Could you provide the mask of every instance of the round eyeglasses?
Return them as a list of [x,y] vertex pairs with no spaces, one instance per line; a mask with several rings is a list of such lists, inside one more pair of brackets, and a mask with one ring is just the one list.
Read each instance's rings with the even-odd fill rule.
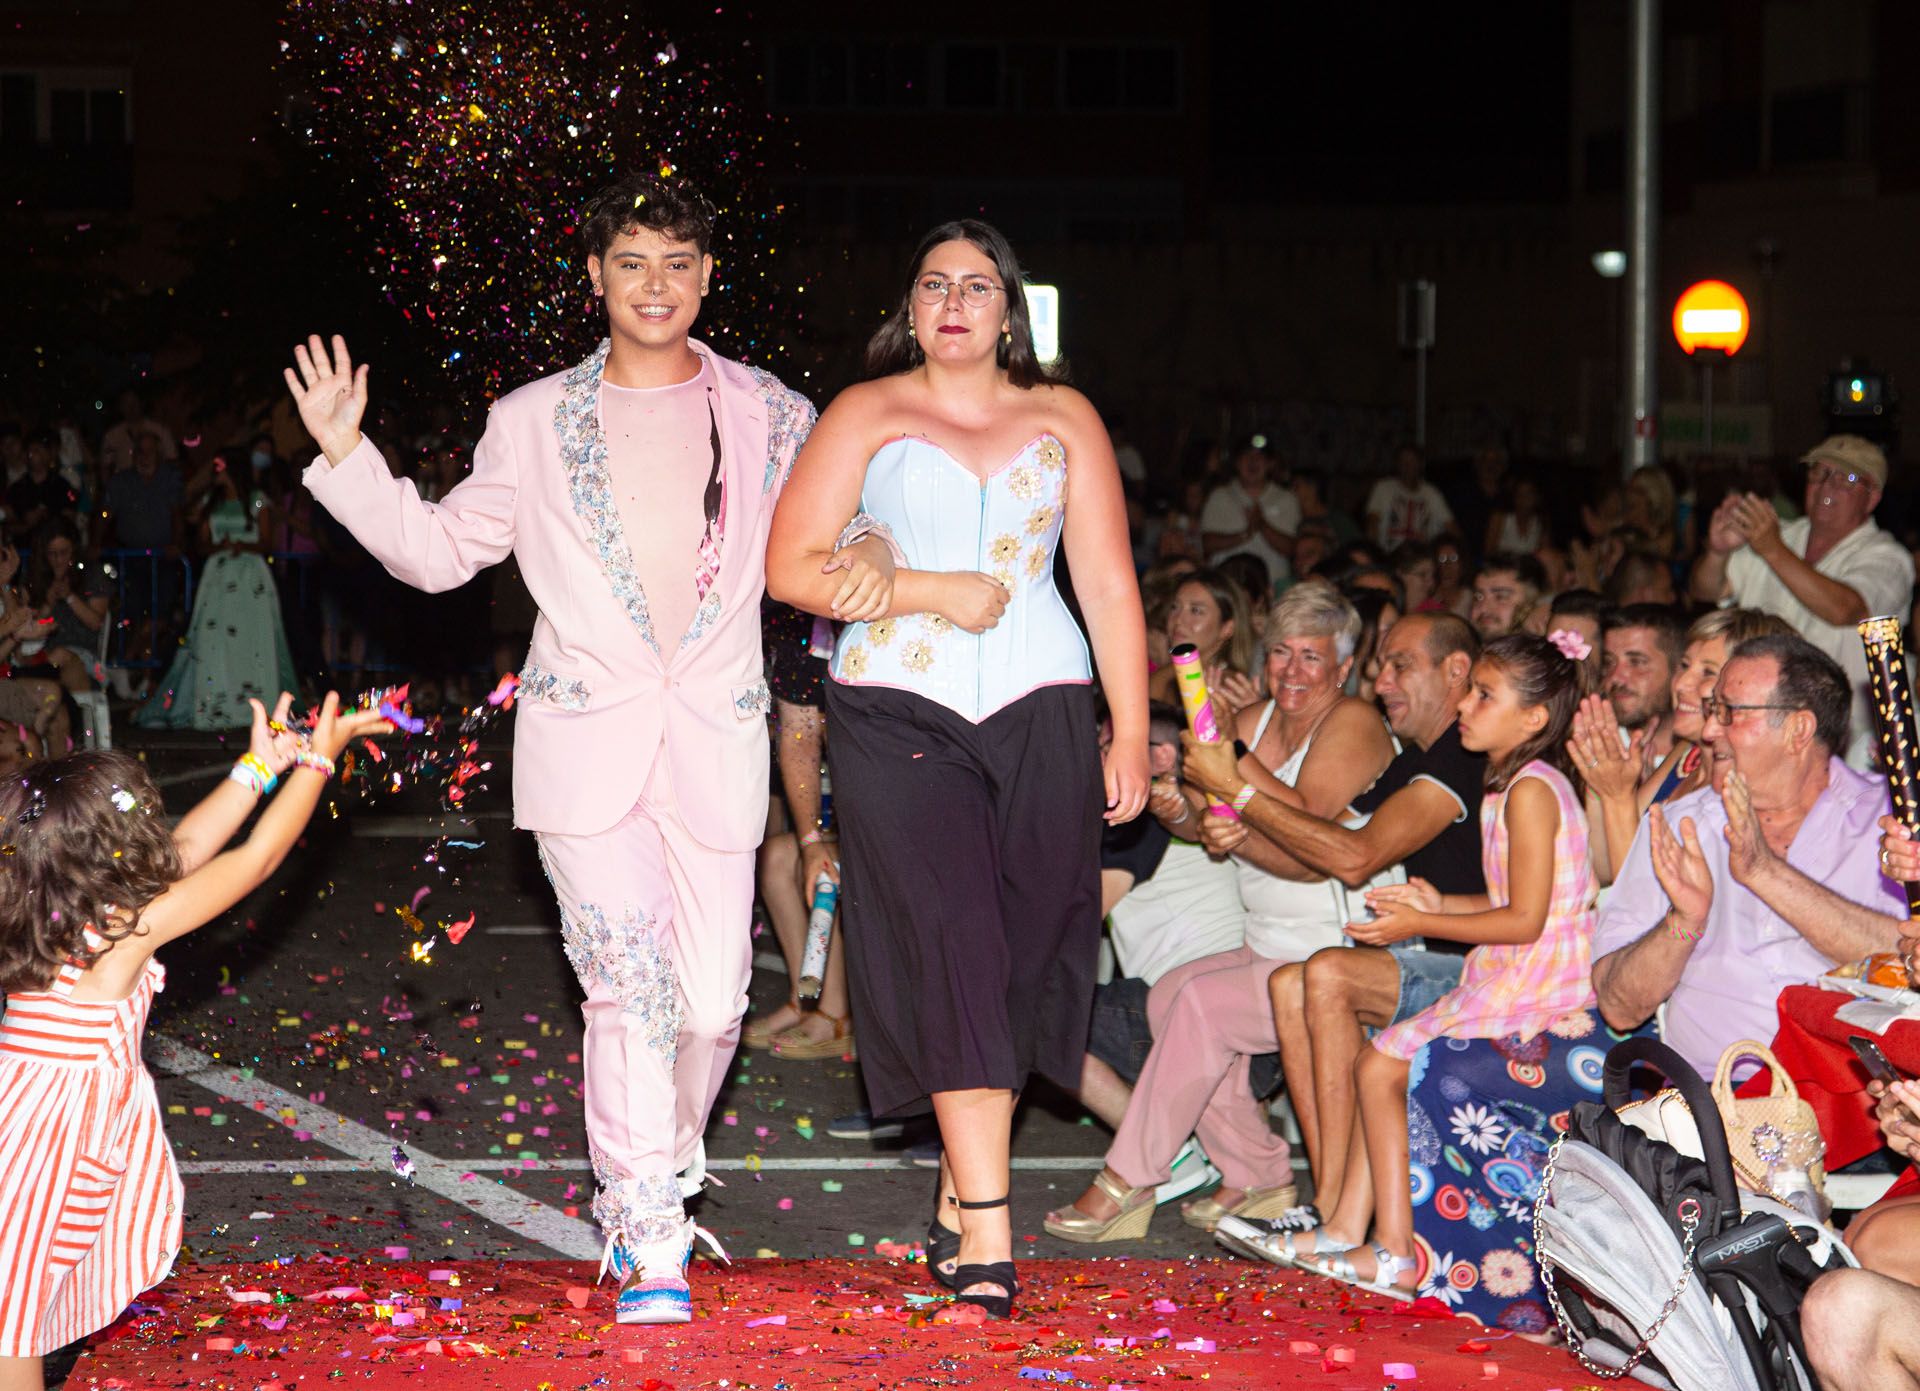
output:
[[984,278],[971,278],[952,280],[940,275],[926,275],[915,283],[915,297],[923,304],[938,304],[947,300],[954,289],[958,289],[964,303],[971,308],[983,308],[991,304],[996,295],[1003,293],[1003,288]]

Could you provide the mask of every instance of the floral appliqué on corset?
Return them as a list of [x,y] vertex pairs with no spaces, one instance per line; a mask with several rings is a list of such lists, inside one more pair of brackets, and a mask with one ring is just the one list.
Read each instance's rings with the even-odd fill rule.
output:
[[1040,470],[1030,464],[1022,463],[1008,470],[1006,487],[1011,496],[1023,500],[1030,500],[1038,496],[1044,483]]
[[1066,455],[1064,447],[1057,438],[1048,435],[1041,438],[1035,453],[1035,458],[1042,467],[1050,471],[1064,467]]
[[885,648],[891,643],[896,634],[896,622],[892,619],[884,618],[869,622],[867,626],[867,636],[874,647]]
[[846,648],[840,658],[842,676],[849,681],[860,681],[864,676],[868,666],[870,653],[867,648],[856,643]]
[[899,660],[902,667],[907,671],[918,674],[928,671],[933,666],[935,654],[932,645],[924,639],[914,639],[903,646]]

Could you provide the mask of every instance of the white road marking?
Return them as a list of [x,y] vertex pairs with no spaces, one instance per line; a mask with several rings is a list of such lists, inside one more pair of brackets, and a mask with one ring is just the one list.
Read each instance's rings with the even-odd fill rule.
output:
[[[163,1036],[148,1035],[146,1053],[157,1071],[177,1076],[219,1096],[262,1106],[261,1114],[291,1130],[308,1131],[317,1142],[348,1155],[365,1171],[390,1170],[394,1141],[386,1135],[259,1078],[249,1076],[200,1052]],[[603,1242],[592,1225],[498,1183],[461,1181],[462,1175],[480,1171],[480,1165],[445,1160],[410,1145],[400,1146],[415,1165],[415,1183],[539,1245],[569,1258],[590,1259],[600,1256]],[[212,1172],[264,1172],[273,1166],[265,1160],[258,1170],[231,1168]]]
[[[377,1162],[358,1159],[218,1160],[180,1161],[178,1167],[186,1174],[317,1173],[391,1173],[391,1166],[384,1156]],[[811,1172],[894,1171],[909,1167],[902,1158],[894,1156],[822,1157],[809,1159],[761,1159],[757,1169],[764,1172]],[[587,1159],[525,1160],[490,1158],[470,1161],[436,1161],[461,1172],[488,1173],[511,1171],[590,1171]],[[1070,1157],[1014,1157],[1012,1169],[1031,1172],[1082,1172],[1103,1168],[1104,1156]],[[723,1172],[751,1171],[746,1158],[709,1158],[707,1168]],[[409,1147],[408,1152],[417,1156],[419,1152]]]

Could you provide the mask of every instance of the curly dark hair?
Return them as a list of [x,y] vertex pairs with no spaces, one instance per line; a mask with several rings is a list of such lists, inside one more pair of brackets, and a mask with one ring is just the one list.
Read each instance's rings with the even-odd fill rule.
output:
[[86,944],[84,929],[89,925],[112,942],[133,934],[136,914],[180,877],[181,865],[159,792],[142,763],[123,752],[91,751],[28,766],[24,772],[0,782],[0,988],[10,991],[46,989],[69,959],[89,964],[98,954]]
[[1030,316],[1024,292],[1025,277],[1009,241],[994,226],[976,219],[964,218],[938,225],[923,237],[913,254],[897,306],[868,342],[862,375],[869,380],[913,369],[925,356],[913,333],[913,293],[927,257],[942,244],[966,240],[993,262],[1006,296],[1008,336],[1000,342],[995,356],[1013,386],[1023,389],[1066,380],[1062,367],[1042,365],[1035,349]]
[[703,255],[709,250],[716,214],[713,205],[689,180],[660,178],[650,174],[632,174],[597,191],[584,206],[580,231],[585,255],[603,258],[615,240],[644,227],[670,239],[692,241]]

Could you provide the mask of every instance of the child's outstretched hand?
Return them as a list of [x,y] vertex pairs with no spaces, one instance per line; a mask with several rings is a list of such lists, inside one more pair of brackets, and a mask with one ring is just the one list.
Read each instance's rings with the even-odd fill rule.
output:
[[329,692],[325,697],[309,738],[313,750],[329,759],[335,759],[351,741],[361,736],[391,732],[394,726],[376,709],[354,709],[343,714],[340,710],[340,698],[337,692]]
[[249,751],[260,760],[277,776],[284,773],[292,764],[301,744],[301,736],[288,725],[293,699],[292,693],[282,692],[270,717],[261,701],[249,697],[248,702],[253,712]]

